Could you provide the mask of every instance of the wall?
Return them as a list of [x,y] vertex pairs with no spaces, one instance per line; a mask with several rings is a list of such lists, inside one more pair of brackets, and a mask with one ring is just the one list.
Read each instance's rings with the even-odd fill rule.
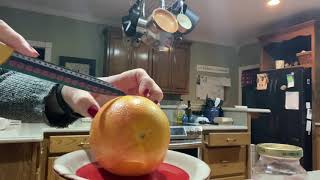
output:
[[103,34],[102,33],[104,26],[97,24],[84,22],[57,16],[47,15],[26,11],[4,7],[0,7],[0,19],[5,21],[14,29],[27,39],[29,40],[51,42],[53,43],[52,52],[53,63],[58,63],[59,56],[68,56],[92,59],[96,59],[96,74],[101,77],[102,73],[104,50]]
[[[190,94],[182,97],[185,101],[190,100],[194,103],[203,103],[203,101],[196,99],[196,82],[198,73],[196,70],[196,65],[198,64],[205,65],[218,66],[230,68],[230,74],[227,76],[231,78],[232,87],[226,88],[226,92],[225,97],[226,97],[224,105],[227,106],[232,106],[236,104],[238,97],[237,88],[238,90],[237,83],[237,60],[238,60],[235,48],[218,45],[214,44],[202,43],[193,43],[191,47],[190,75],[189,90]],[[201,72],[201,75],[217,76],[217,77],[221,76],[225,76],[225,74],[221,74],[205,73]]]
[[244,66],[251,65],[260,64],[261,47],[259,43],[254,43],[250,44],[244,45],[239,48],[238,55],[239,60],[238,61],[238,66]]

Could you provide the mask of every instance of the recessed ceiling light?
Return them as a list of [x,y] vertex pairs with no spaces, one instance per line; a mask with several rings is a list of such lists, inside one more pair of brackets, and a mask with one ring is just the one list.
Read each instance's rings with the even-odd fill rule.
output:
[[276,5],[280,4],[280,0],[268,0],[267,5],[270,6],[276,6]]

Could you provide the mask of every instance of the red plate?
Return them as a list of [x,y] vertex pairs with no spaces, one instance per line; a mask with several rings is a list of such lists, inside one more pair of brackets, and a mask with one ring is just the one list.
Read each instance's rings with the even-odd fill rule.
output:
[[155,171],[150,174],[142,176],[136,177],[127,177],[119,176],[112,174],[109,172],[105,170],[95,162],[96,163],[91,163],[84,166],[80,168],[76,171],[76,175],[87,179],[94,180],[189,180],[189,175],[183,170],[175,166],[166,163],[162,163]]

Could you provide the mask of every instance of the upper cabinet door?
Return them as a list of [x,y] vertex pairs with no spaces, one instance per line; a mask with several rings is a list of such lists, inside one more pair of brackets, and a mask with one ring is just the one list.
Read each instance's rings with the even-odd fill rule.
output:
[[131,63],[129,55],[130,49],[124,45],[122,39],[115,38],[111,38],[110,45],[110,49],[109,68],[109,75],[113,75],[118,74],[130,69],[131,65]]
[[163,51],[153,50],[153,55],[152,59],[153,61],[152,76],[155,81],[160,87],[164,92],[169,92],[172,90],[171,83],[171,64],[170,51]]
[[142,68],[146,70],[149,75],[151,76],[152,70],[152,50],[146,45],[142,43],[141,44],[139,47],[133,48],[132,49],[132,69],[138,68]]
[[113,75],[118,74],[130,69],[131,67],[130,51],[130,47],[122,38],[121,31],[112,29],[105,33],[106,39],[106,43],[107,47],[106,52],[106,58],[105,71],[107,75]]
[[187,45],[183,46],[177,46],[174,50],[172,56],[172,84],[174,91],[180,93],[180,92],[184,94],[188,93],[189,85],[189,73],[190,65],[189,67],[190,61],[190,47]]

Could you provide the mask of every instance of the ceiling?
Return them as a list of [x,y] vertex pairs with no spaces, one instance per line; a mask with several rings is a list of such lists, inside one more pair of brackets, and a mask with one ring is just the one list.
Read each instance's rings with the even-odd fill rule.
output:
[[[316,17],[320,17],[320,5],[319,0],[281,0],[281,3],[275,7],[266,7],[266,0],[186,0],[187,4],[201,17],[200,21],[196,29],[186,37],[191,40],[214,43],[231,46],[238,46],[255,41],[256,37],[272,30],[280,26],[285,26],[289,24],[297,23]],[[120,25],[120,20],[122,16],[127,14],[127,11],[130,6],[130,0],[41,0],[0,0],[0,5],[22,9],[43,13],[61,16],[92,22],[116,25]]]

